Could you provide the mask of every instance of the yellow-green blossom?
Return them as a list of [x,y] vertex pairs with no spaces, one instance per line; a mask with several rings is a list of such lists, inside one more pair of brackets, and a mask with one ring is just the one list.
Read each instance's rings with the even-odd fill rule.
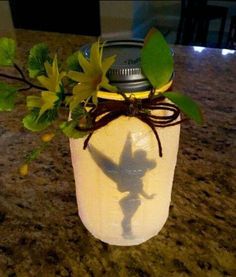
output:
[[74,86],[73,91],[73,96],[69,98],[70,108],[72,111],[79,103],[92,97],[94,103],[96,104],[97,100],[97,92],[102,88],[103,88],[109,91],[116,91],[116,87],[109,84],[109,80],[106,76],[108,70],[115,61],[115,55],[102,60],[102,48],[100,45],[99,41],[92,44],[90,54],[90,58],[91,59],[87,60],[80,51],[78,57],[79,63],[83,70],[83,72],[71,71],[67,74],[70,78],[79,83]]
[[61,86],[62,82],[62,78],[65,76],[65,72],[63,72],[59,73],[58,65],[57,60],[57,56],[55,55],[52,65],[51,66],[47,60],[44,64],[47,75],[48,76],[39,76],[38,79],[42,86],[46,88],[47,90],[41,92],[41,97],[37,96],[31,96],[27,97],[27,107],[30,109],[37,107],[35,108],[40,108],[39,114],[39,118],[45,111],[52,109],[54,106],[55,102],[59,100],[59,94],[61,90],[60,86]]

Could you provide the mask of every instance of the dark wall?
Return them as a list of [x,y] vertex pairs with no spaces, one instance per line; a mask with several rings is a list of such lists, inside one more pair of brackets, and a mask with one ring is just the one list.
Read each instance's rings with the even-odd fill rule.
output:
[[[99,0],[90,1],[88,0],[40,0],[9,0],[13,19],[14,27],[19,28],[47,31],[52,31],[56,32],[78,34],[96,36],[100,36],[100,23]],[[86,20],[81,16],[85,15]]]

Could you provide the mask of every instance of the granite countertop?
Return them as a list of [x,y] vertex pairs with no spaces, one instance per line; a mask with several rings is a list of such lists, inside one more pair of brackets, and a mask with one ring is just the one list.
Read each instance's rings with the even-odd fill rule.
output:
[[[85,228],[78,217],[72,168],[71,164],[68,140],[63,136],[56,138],[54,146],[50,148],[36,161],[31,165],[29,178],[20,177],[17,172],[25,154],[39,143],[39,136],[24,129],[19,123],[25,112],[22,98],[18,99],[18,106],[12,113],[0,112],[0,263],[0,277],[15,276],[19,277],[36,276],[150,276],[158,277],[181,276],[211,277],[236,276],[236,245],[235,236],[236,232],[235,167],[235,155],[236,131],[235,126],[236,82],[236,53],[226,54],[219,49],[196,49],[192,47],[174,46],[175,58],[175,88],[191,96],[201,104],[204,112],[205,123],[202,127],[190,122],[182,125],[181,139],[169,217],[163,229],[157,236],[138,246],[128,247],[110,246],[95,239]],[[17,30],[16,35],[19,49],[18,58],[20,62],[25,61],[28,49],[35,43],[45,41],[53,50],[58,49],[61,55],[66,55],[84,43],[94,40],[93,38],[80,36]]]

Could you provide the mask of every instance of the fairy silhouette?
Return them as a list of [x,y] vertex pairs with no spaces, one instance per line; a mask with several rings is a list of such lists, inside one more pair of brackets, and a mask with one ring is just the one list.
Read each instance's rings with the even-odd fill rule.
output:
[[124,216],[121,223],[123,232],[122,236],[127,239],[131,239],[134,238],[132,231],[131,220],[141,203],[140,195],[147,199],[152,199],[156,194],[149,195],[143,190],[143,186],[142,177],[146,174],[147,170],[155,169],[156,163],[154,160],[148,160],[146,157],[146,152],[143,150],[136,150],[132,155],[132,143],[130,134],[128,134],[126,141],[119,160],[119,165],[116,164],[110,159],[91,145],[88,147],[92,157],[98,166],[102,169],[105,174],[117,184],[117,189],[121,192],[130,192],[126,196],[122,198],[119,202],[122,212]]

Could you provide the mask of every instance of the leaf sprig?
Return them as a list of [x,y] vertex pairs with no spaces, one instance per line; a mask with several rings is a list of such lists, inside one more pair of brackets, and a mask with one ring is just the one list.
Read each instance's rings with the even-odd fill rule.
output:
[[[157,30],[153,28],[149,32],[146,37],[144,42],[144,46],[141,53],[141,61],[142,69],[144,73],[152,85],[154,89],[157,89],[168,83],[172,76],[174,71],[174,61],[172,53],[170,48],[164,38],[162,34]],[[188,117],[196,122],[196,123],[201,124],[203,120],[202,114],[200,108],[197,103],[187,96],[180,92],[169,91],[162,94],[171,101]]]

